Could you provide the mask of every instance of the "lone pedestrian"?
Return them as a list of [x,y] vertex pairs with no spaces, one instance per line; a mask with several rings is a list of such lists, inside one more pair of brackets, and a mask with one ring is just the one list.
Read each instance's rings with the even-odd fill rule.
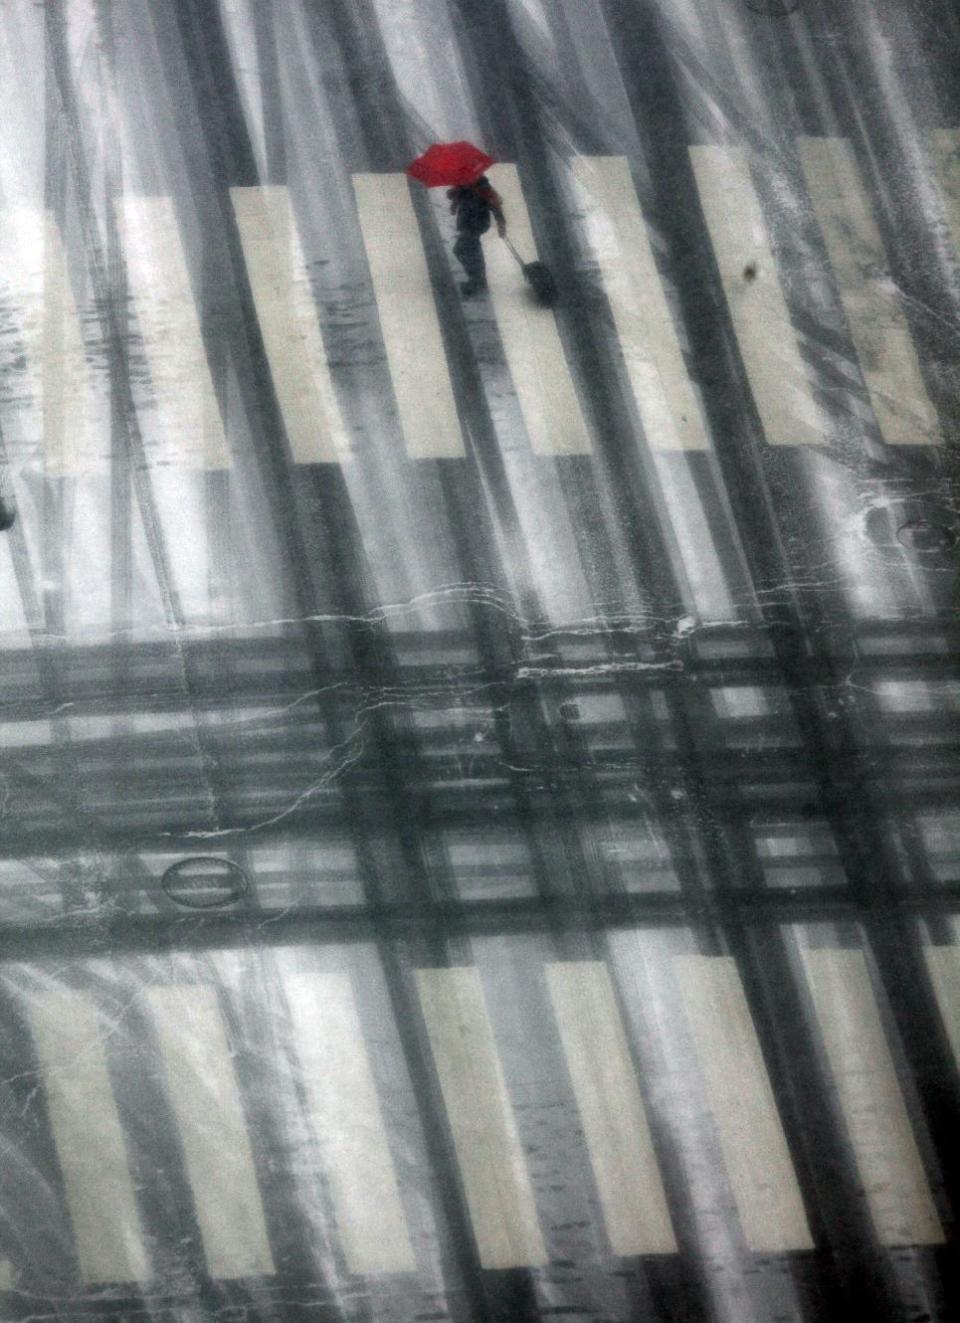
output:
[[460,285],[463,296],[469,298],[487,289],[485,261],[480,238],[489,229],[492,215],[495,220],[500,237],[506,237],[506,224],[501,197],[493,188],[486,176],[482,175],[474,183],[448,188],[447,195],[451,202],[450,209],[456,218],[457,236],[453,250],[468,279]]

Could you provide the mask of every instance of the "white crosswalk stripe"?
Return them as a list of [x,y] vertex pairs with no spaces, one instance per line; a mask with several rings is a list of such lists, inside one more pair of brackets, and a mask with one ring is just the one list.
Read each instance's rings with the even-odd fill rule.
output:
[[700,199],[743,363],[767,442],[780,446],[823,444],[827,439],[826,422],[814,397],[809,372],[802,359],[788,311],[762,210],[751,176],[747,151],[739,147],[698,145],[689,150]]
[[945,1239],[929,1188],[883,1026],[865,958],[861,951],[844,949],[803,949],[802,957],[839,1102],[878,1238],[884,1245],[939,1244]]
[[418,226],[405,175],[361,173],[352,177],[358,211],[406,452],[412,460],[463,456],[464,446],[445,348]]
[[712,1110],[746,1242],[754,1251],[771,1253],[812,1248],[813,1244],[802,1200],[767,1071],[735,961],[731,958],[690,955],[676,958],[676,972]]
[[210,1274],[221,1279],[266,1275],[275,1272],[250,1142],[215,988],[192,983],[150,988],[144,994],[160,1046],[167,1090],[176,1119]]
[[335,394],[288,189],[282,186],[231,188],[230,194],[272,377],[294,460],[299,463],[335,462],[350,457],[350,443]]
[[447,969],[426,969],[416,972],[419,995],[455,1145],[473,1227],[482,1263],[489,1268],[504,1268],[545,1263],[547,1258],[529,1180],[476,968],[459,967]]
[[926,948],[924,953],[937,1000],[956,1063],[960,1070],[960,946],[932,946]]
[[[535,454],[589,454],[593,447],[553,312],[536,305],[531,298],[520,269],[504,244],[496,238],[485,243],[490,292],[501,338],[531,446]],[[534,235],[516,166],[503,164],[491,168],[487,177],[502,196],[510,240],[527,261],[537,260]]]
[[367,1274],[412,1271],[416,1266],[383,1119],[350,978],[340,974],[300,974],[287,976],[284,981],[311,1118],[329,1184],[339,1236],[350,1272]]
[[148,367],[157,426],[155,441],[152,427],[142,427],[149,461],[158,466],[210,470],[230,468],[230,454],[203,340],[200,321],[173,202],[169,197],[125,194],[122,207],[122,229],[128,281]]
[[887,443],[903,445],[935,445],[943,443],[938,418],[926,389],[899,289],[895,284],[869,198],[850,142],[840,138],[800,137],[799,146],[805,177],[829,256],[878,425]]
[[606,965],[601,962],[573,962],[547,965],[548,986],[582,1122],[612,1250],[621,1256],[676,1252],[677,1246],[647,1123],[643,1102]]
[[40,440],[44,471],[53,478],[104,472],[109,458],[110,436],[109,404],[105,388],[97,390],[90,368],[62,235],[54,213],[34,207],[20,206],[6,210],[2,215],[4,278],[9,301],[7,307],[24,353],[16,364],[5,364],[7,380],[13,390],[19,377],[27,391],[36,422],[30,430]]
[[588,237],[611,309],[627,374],[647,440],[654,450],[708,450],[711,444],[699,396],[688,374],[676,327],[669,307],[626,158],[593,156],[571,158],[570,176],[577,209],[583,212]]
[[36,1047],[54,1141],[63,1175],[67,1204],[73,1228],[81,1273],[86,1284],[147,1280],[150,1272],[122,1128],[113,1094],[101,1036],[103,1029],[100,1017],[89,999],[65,985],[52,984],[40,992],[24,996],[24,1007]]

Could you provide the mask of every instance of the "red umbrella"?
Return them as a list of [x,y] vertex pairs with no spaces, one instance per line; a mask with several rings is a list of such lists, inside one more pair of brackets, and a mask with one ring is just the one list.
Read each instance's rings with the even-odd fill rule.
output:
[[490,165],[496,163],[493,158],[466,140],[449,143],[436,143],[431,146],[407,167],[407,173],[428,187],[466,185],[476,182]]

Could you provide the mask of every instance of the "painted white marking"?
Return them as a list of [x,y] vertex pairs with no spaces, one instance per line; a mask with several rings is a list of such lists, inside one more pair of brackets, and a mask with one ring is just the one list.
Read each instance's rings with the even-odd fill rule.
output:
[[205,470],[228,469],[230,455],[205,349],[174,206],[170,197],[126,195],[123,199],[122,222],[128,281],[142,337],[159,420],[161,441],[156,460],[158,464]]
[[[724,146],[690,146],[689,152],[704,214],[744,366],[767,441],[772,444],[793,446],[824,443],[826,421],[813,395],[808,370],[803,361],[780,283],[760,202],[751,178],[748,155],[744,149]],[[754,271],[752,279],[745,276],[747,270]]]
[[731,958],[687,955],[676,958],[676,972],[698,1059],[704,1075],[725,1162],[747,1245],[754,1251],[772,1253],[813,1248],[813,1242],[772,1089],[735,961]]
[[515,1121],[500,1064],[477,970],[471,967],[417,970],[416,977],[421,1003],[460,1166],[468,1206],[482,1264],[490,1269],[545,1264],[547,1258]]
[[610,1242],[615,1253],[620,1256],[676,1252],[677,1246],[649,1131],[644,1106],[607,967],[603,962],[574,962],[547,965],[547,981],[582,1122]]
[[945,1239],[933,1202],[883,1026],[863,952],[843,949],[802,949],[802,955],[813,1002],[867,1202],[880,1242],[886,1245],[939,1244]]
[[43,457],[46,472],[55,477],[105,471],[109,446],[109,411],[104,391],[99,413],[61,235],[54,213],[20,205],[3,213],[4,240],[14,245],[3,272],[12,297],[10,312],[22,339],[23,360],[19,366],[27,375],[27,384],[39,407]]
[[352,177],[361,228],[407,453],[413,459],[464,456],[464,447],[448,365],[429,274],[405,174],[357,174]]
[[932,137],[932,149],[946,205],[947,218],[950,228],[957,257],[960,258],[960,128],[934,130]]
[[312,1122],[330,1185],[332,1201],[347,1263],[351,1272],[368,1274],[413,1271],[416,1266],[376,1088],[367,1053],[350,977],[338,974],[298,974],[283,978]]
[[588,236],[611,309],[626,368],[645,433],[653,450],[708,450],[711,444],[698,393],[691,382],[626,159],[622,157],[573,157],[571,175],[579,210],[583,211]]
[[23,1000],[36,1047],[49,1108],[50,1122],[62,1173],[82,1277],[87,1284],[146,1280],[150,1273],[120,1120],[115,1103],[101,1038],[101,1018],[85,996],[63,985]]
[[798,143],[806,181],[837,281],[842,302],[877,421],[885,440],[891,444],[943,444],[937,414],[927,393],[899,290],[893,280],[883,243],[851,144],[847,139],[800,137]]
[[925,948],[925,956],[937,1000],[957,1066],[960,1068],[960,946],[930,946]]
[[178,1127],[209,1270],[214,1278],[224,1279],[273,1274],[274,1268],[252,1153],[227,1039],[215,989],[198,984],[150,987],[144,994],[159,1039],[169,1096]]
[[283,186],[231,188],[230,193],[273,381],[296,463],[334,462],[350,457],[350,444],[335,394],[288,189]]
[[[495,235],[485,240],[490,292],[504,350],[533,452],[540,454],[590,454],[591,440],[563,348],[554,313],[532,302],[520,269],[504,243]],[[516,166],[502,164],[490,169],[488,176],[502,198],[511,241],[527,262],[536,260],[535,240]]]

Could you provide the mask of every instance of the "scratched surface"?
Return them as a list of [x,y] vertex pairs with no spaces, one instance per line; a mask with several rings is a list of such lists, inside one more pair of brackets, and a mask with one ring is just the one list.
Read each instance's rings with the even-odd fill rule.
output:
[[[0,1318],[195,1323],[595,1320],[599,1323],[945,1323],[958,1317],[960,817],[957,549],[960,544],[960,22],[949,0],[485,0],[0,0],[0,503],[16,519],[0,536]],[[403,174],[431,140],[484,145],[522,259],[547,261],[561,289],[556,307],[540,307],[493,230],[484,237],[490,294],[462,299],[447,199]]]

